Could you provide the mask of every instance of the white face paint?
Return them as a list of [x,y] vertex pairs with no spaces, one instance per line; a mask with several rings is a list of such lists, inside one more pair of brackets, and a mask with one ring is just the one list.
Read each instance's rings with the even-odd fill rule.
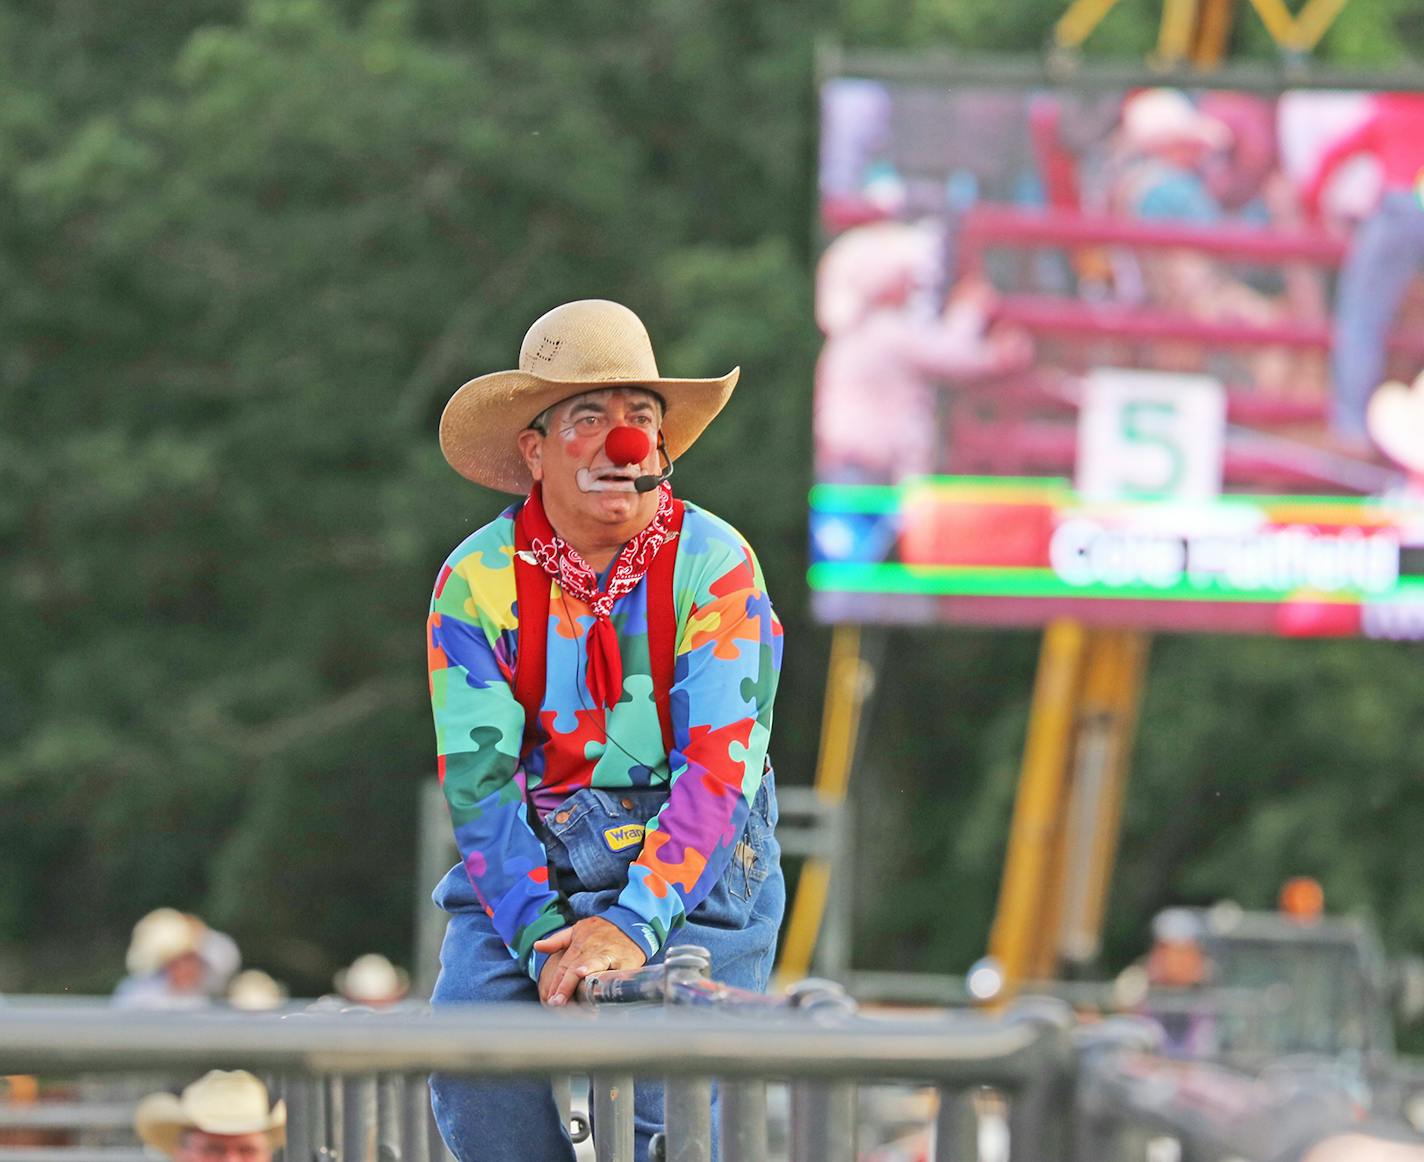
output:
[[637,464],[627,466],[603,468],[579,468],[576,474],[576,482],[581,492],[635,492],[634,481],[639,474]]

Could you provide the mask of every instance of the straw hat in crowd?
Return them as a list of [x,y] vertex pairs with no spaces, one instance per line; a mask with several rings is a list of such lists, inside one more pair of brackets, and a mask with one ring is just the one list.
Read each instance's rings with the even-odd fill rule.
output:
[[126,956],[127,970],[134,975],[146,975],[157,971],[182,956],[199,953],[206,926],[198,919],[170,907],[163,907],[148,913],[135,924]]
[[405,971],[396,967],[383,955],[371,953],[360,956],[348,967],[335,974],[334,981],[335,988],[346,999],[355,1003],[376,1005],[396,1002],[403,998],[409,989],[409,976]]
[[1144,152],[1180,144],[1193,144],[1209,149],[1222,149],[1231,143],[1233,133],[1224,122],[1199,111],[1187,96],[1179,90],[1168,88],[1152,88],[1132,95],[1123,104],[1121,115],[1121,146],[1128,151]]
[[739,377],[739,368],[713,379],[662,378],[658,370],[648,333],[639,318],[627,307],[607,300],[579,300],[552,309],[535,322],[524,337],[516,370],[492,372],[465,383],[449,400],[440,423],[440,444],[447,461],[463,476],[487,487],[523,495],[533,484],[517,445],[517,437],[543,410],[581,393],[619,386],[643,386],[663,397],[665,408],[662,430],[669,458],[675,460],[691,446],[726,403]]
[[267,973],[259,969],[247,969],[237,974],[228,986],[227,1001],[234,1008],[251,1012],[265,1011],[278,1008],[288,1000],[288,989]]
[[280,1148],[285,1142],[286,1110],[282,1100],[269,1107],[268,1091],[259,1079],[246,1071],[213,1070],[189,1085],[177,1096],[165,1092],[148,1095],[139,1102],[135,1112],[135,1129],[142,1142],[172,1157],[179,1147],[184,1131],[194,1130],[221,1135],[265,1134],[272,1149]]

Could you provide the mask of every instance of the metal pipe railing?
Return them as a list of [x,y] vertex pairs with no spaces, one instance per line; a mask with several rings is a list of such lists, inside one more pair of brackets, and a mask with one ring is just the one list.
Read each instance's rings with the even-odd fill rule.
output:
[[[385,1012],[173,1013],[116,1010],[104,1005],[29,1005],[0,1008],[0,1073],[44,1073],[247,1067],[268,1076],[273,1093],[289,1103],[287,1158],[297,1162],[447,1162],[443,1144],[432,1133],[424,1075],[434,1069],[488,1076],[529,1075],[564,1077],[577,1068],[592,1078],[598,1162],[629,1162],[633,1152],[632,1098],[634,1077],[666,1077],[666,1135],[652,1156],[662,1162],[708,1162],[717,1126],[722,1162],[766,1162],[768,1079],[790,1082],[789,1160],[839,1162],[855,1158],[858,1086],[872,1081],[933,1083],[939,1091],[935,1156],[941,1162],[976,1162],[979,1133],[986,1124],[1007,1135],[1011,1162],[1139,1162],[1151,1140],[1172,1138],[1185,1158],[1296,1158],[1310,1143],[1359,1125],[1355,1092],[1328,1071],[1281,1071],[1259,1077],[1202,1062],[1173,1061],[1159,1056],[1160,1029],[1151,1022],[1120,1017],[1076,1028],[1067,1005],[1026,998],[1001,1013],[955,1012],[909,1021],[867,1017],[833,984],[808,980],[778,999],[727,988],[707,979],[705,955],[687,948],[660,966],[585,981],[586,1007],[555,1011],[530,1006]],[[25,1129],[113,1130],[129,1106],[104,1101],[0,1108],[0,1126]],[[142,1155],[125,1145],[0,1146],[0,1162],[137,1162]]]
[[272,1073],[458,1072],[484,1076],[553,1075],[576,1069],[684,1076],[915,1079],[1016,1088],[1051,1061],[1062,1060],[1067,1048],[1051,1032],[1007,1015],[949,1014],[937,1020],[898,1025],[854,1015],[834,1025],[820,1024],[793,1010],[749,1013],[679,1012],[675,1040],[662,1014],[639,1011],[591,1014],[491,1004],[474,1011],[443,1010],[432,1014],[393,1013],[376,1020],[353,1020],[341,1013],[306,1015],[298,1022],[277,1014],[222,1014],[28,1008],[0,1011],[0,1070],[7,1073],[123,1072],[141,1066],[199,1073],[221,1060],[227,1067]]
[[[432,1143],[424,1077],[432,1070],[487,1076],[559,1076],[578,1069],[590,1077],[598,1162],[630,1162],[633,1150],[633,1083],[635,1076],[665,1078],[666,1131],[652,1156],[665,1162],[709,1162],[716,1125],[724,1162],[766,1162],[768,1079],[791,1079],[790,1157],[797,1162],[853,1160],[858,1084],[875,1080],[931,1082],[950,1098],[987,1083],[1014,1097],[1042,1092],[1045,1073],[1061,1079],[1070,1062],[1063,1024],[1026,1005],[1000,1016],[964,1012],[913,1023],[864,1018],[837,984],[805,981],[777,999],[710,981],[705,951],[683,946],[662,965],[589,977],[579,989],[584,1005],[560,1011],[524,1006],[370,1012],[311,1009],[263,1014],[212,1012],[164,1013],[93,1007],[29,1005],[0,1010],[0,1072],[128,1071],[138,1067],[196,1072],[218,1064],[267,1074],[289,1106],[289,1158],[299,1162],[421,1162],[445,1158],[443,1144]],[[1026,1160],[1045,1156],[1028,1147],[1049,1116],[1041,1102],[1019,1132]],[[42,1160],[0,1157],[0,1162],[63,1162],[51,1149]],[[125,1162],[110,1148],[101,1162]]]

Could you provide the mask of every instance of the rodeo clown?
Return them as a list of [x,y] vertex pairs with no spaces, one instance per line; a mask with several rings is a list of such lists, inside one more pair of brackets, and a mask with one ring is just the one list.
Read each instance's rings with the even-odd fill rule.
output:
[[[738,532],[708,511],[673,497],[672,463],[691,446],[731,396],[739,371],[714,379],[661,378],[645,327],[631,310],[611,301],[566,303],[542,316],[525,335],[517,368],[468,381],[449,401],[440,424],[441,449],[453,469],[474,482],[523,497],[459,545],[438,574],[428,624],[429,670],[441,777],[461,857],[433,894],[449,917],[433,1004],[527,1001],[563,1006],[585,975],[661,961],[671,944],[692,942],[711,951],[713,979],[744,988],[765,989],[785,900],[768,745],[783,639],[755,555]],[[548,1083],[432,1077],[433,1107],[444,1139],[460,1162],[548,1162],[575,1157]],[[636,1157],[643,1160],[662,1121],[662,1086],[639,1083],[635,1099]]]

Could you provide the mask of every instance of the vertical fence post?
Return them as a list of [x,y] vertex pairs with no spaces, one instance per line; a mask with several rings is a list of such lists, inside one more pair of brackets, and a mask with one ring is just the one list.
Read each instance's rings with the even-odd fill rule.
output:
[[310,1079],[302,1075],[288,1074],[282,1080],[282,1094],[288,1113],[287,1138],[286,1149],[288,1158],[293,1162],[315,1162],[316,1140],[314,1133],[313,1087]]
[[[853,1162],[856,1156],[856,1085],[852,1082],[801,1082],[791,1084],[791,1139],[790,1162]],[[838,1016],[854,1012],[855,1004],[836,982],[812,978],[795,984],[787,993],[794,1007],[832,1022]]]
[[409,1074],[403,1076],[402,1100],[403,1104],[402,1129],[402,1162],[431,1162],[430,1138],[433,1119],[425,1074]]
[[595,1153],[597,1162],[632,1162],[634,1155],[634,1130],[633,1109],[634,1081],[632,1075],[612,1074],[594,1074],[591,1079]]
[[338,1155],[332,1110],[331,1078],[319,1075],[308,1080],[311,1097],[313,1156],[316,1162],[336,1162]]
[[342,1143],[340,1162],[376,1162],[378,1110],[378,1093],[376,1077],[363,1075],[342,1079],[337,1082],[343,1092]]
[[855,1088],[853,1084],[838,1082],[796,1082],[791,1085],[791,1162],[853,1162],[856,1156],[855,1140]]
[[[665,1084],[665,1162],[709,1162],[712,1156],[711,1081],[706,1078],[667,1078]],[[676,1004],[679,998],[678,985],[710,978],[711,955],[705,948],[694,945],[678,945],[669,950],[665,960],[664,1005]]]
[[978,1162],[978,1119],[971,1090],[946,1087],[938,1089],[939,1102],[935,1125],[935,1147],[934,1162]]
[[1052,998],[1036,997],[1020,1003],[1011,1010],[1012,1018],[1044,1029],[1045,1037],[1035,1049],[1029,1073],[1018,1090],[1011,1097],[1009,1109],[1010,1154],[1014,1162],[1058,1162],[1067,1143],[1065,1128],[1071,1117],[1072,1100],[1068,1088],[1067,1036],[1075,1021],[1070,1005]]
[[404,1121],[404,1093],[403,1078],[396,1074],[384,1074],[377,1079],[377,1143],[376,1152],[377,1162],[405,1162],[403,1125]]
[[766,1162],[768,1148],[766,1083],[760,1080],[748,1081],[722,1081],[718,1082],[719,1125],[722,1162]]

